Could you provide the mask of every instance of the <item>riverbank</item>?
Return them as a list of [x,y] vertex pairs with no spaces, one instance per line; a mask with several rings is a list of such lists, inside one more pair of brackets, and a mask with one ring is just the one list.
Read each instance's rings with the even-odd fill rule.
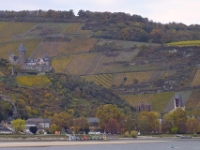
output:
[[0,148],[8,148],[25,147],[41,147],[58,146],[76,146],[93,145],[111,144],[123,144],[146,143],[153,143],[166,142],[163,140],[145,140],[134,139],[130,140],[117,140],[111,141],[113,140],[101,141],[35,141],[29,142],[31,141],[23,142],[25,141],[17,142],[0,142]]

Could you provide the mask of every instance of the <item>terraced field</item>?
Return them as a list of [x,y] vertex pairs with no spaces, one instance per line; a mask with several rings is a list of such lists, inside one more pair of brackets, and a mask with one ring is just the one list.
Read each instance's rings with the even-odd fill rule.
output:
[[53,68],[54,68],[56,73],[61,73],[65,72],[65,70],[67,66],[70,62],[75,56],[73,55],[74,56],[65,57],[67,56],[62,56],[53,58],[52,63]]
[[49,42],[45,41],[46,42],[41,42],[41,43],[37,50],[33,56],[34,58],[39,57],[41,57],[44,53],[48,53],[48,55],[53,57],[55,56],[72,55],[70,54],[84,53],[89,51],[93,46],[96,43],[97,39],[91,38],[74,38],[70,41],[62,42],[57,41],[53,42]]
[[115,61],[131,61],[132,60],[138,55],[139,49],[134,49],[136,50],[125,52],[120,52],[119,54],[115,59]]
[[113,79],[113,75],[111,74],[104,74],[100,75],[96,75],[86,76],[82,76],[82,78],[90,82],[92,81],[93,82],[98,85],[101,85],[106,88],[110,88],[112,85]]
[[186,110],[187,117],[188,116],[194,117],[192,116],[196,117],[199,117],[200,115],[200,109],[198,108],[196,108],[192,110]]
[[16,80],[18,84],[22,86],[26,86],[30,87],[33,86],[43,86],[51,83],[51,82],[46,76],[42,75],[40,76],[20,76],[16,77]]
[[191,85],[194,86],[199,86],[200,84],[200,70],[199,68],[196,72]]
[[73,38],[72,40],[67,42],[63,42],[58,49],[58,55],[65,55],[69,54],[78,53],[88,52],[94,45],[97,41],[97,39],[91,38]]
[[37,47],[39,45],[40,41],[40,39],[27,39],[29,40],[24,40],[14,41],[4,42],[0,44],[0,57],[3,58],[8,59],[8,54],[9,52],[13,52],[16,55],[18,55],[18,52],[17,51],[20,45],[20,43],[23,43],[26,48],[27,52],[26,50],[26,55],[27,57],[31,56],[31,55]]
[[54,35],[60,34],[69,24],[67,23],[37,23],[31,30],[24,35],[26,37],[43,37],[51,35],[51,36]]
[[137,95],[120,95],[121,98],[129,103],[131,106],[136,107],[137,104],[142,103],[151,103],[154,97],[154,94],[139,94]]
[[113,85],[114,85],[118,86],[123,84],[124,85],[129,85],[138,83],[142,83],[148,81],[151,77],[153,73],[153,71],[148,71],[146,72],[137,72],[123,73],[115,74],[114,79]]
[[135,82],[135,78],[138,82],[138,83],[142,83],[148,81],[151,77],[153,73],[153,71],[149,71],[145,72],[135,72],[125,73],[125,76],[127,80],[126,79],[125,85],[129,85],[134,83]]
[[116,42],[117,43],[124,48],[131,48],[137,46],[138,47],[142,45],[143,44],[147,45],[147,46],[151,44],[147,43],[139,42],[131,41],[117,40],[109,40],[99,39],[99,42],[96,44],[100,45],[104,45],[105,43],[109,43]]
[[165,68],[161,65],[163,64],[152,65],[148,64],[142,65],[138,65],[130,66],[132,65],[126,66],[125,66],[122,64],[110,64],[108,65],[103,65],[99,68],[97,73],[112,73],[123,72],[138,71],[142,72],[143,71],[153,70]]
[[200,40],[192,40],[190,41],[181,41],[169,43],[164,44],[166,45],[173,46],[196,46],[200,45]]
[[97,56],[98,58],[98,54],[94,53],[88,53],[84,54],[80,54],[76,55],[75,56],[70,62],[67,66],[67,69],[66,67],[65,72],[75,75],[83,75],[88,74],[88,73],[93,66],[94,65],[93,62],[95,62],[96,58]]
[[193,109],[199,107],[200,109],[200,98],[199,100],[200,95],[200,91],[199,90],[195,90],[197,91],[194,91],[189,99],[186,103],[185,107],[187,108],[185,109]]
[[163,93],[156,93],[154,97],[153,96],[152,105],[152,109],[153,111],[157,111],[157,112],[161,113],[168,103],[173,96],[175,94],[172,92],[167,92]]
[[0,22],[0,42],[5,41],[11,40],[12,38],[17,37],[18,37],[18,34],[24,34],[29,30],[35,26],[35,23],[31,23],[15,22]]

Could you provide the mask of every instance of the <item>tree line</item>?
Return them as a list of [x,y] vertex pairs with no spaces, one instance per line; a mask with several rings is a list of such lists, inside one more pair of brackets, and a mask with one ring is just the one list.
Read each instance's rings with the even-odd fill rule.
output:
[[127,13],[121,12],[113,12],[115,13],[107,12],[95,12],[80,10],[76,16],[72,10],[66,11],[58,11],[49,9],[51,10],[46,11],[42,10],[36,10],[32,11],[28,10],[18,11],[0,11],[0,21],[18,21],[41,22],[84,22],[82,29],[91,30],[93,31],[93,37],[100,38],[116,39],[133,41],[159,43],[164,43],[183,40],[200,40],[200,25],[194,24],[188,26],[182,23],[171,22],[166,24],[157,23],[152,21],[147,18],[144,18],[138,15],[131,15]]
[[[178,134],[176,133],[182,134],[189,133],[194,134],[200,132],[200,125],[198,119],[193,117],[187,117],[184,109],[179,108],[164,115],[162,120],[158,112],[140,112],[136,117],[130,116],[126,116],[120,108],[115,105],[110,104],[106,104],[98,107],[96,114],[96,116],[99,120],[98,127],[92,130],[113,134],[120,134],[126,136],[136,136],[137,130],[143,134],[154,134],[167,133]],[[89,123],[85,117],[81,117],[75,118],[72,111],[64,111],[59,113],[55,113],[51,118],[51,127],[46,129],[45,128],[46,132],[51,133],[55,133],[56,131],[72,133],[73,132],[77,134],[80,133],[87,133],[91,130]],[[18,120],[12,122],[12,125],[16,132],[17,133],[24,129],[24,124],[20,130],[16,122],[25,122],[20,119],[16,119]]]

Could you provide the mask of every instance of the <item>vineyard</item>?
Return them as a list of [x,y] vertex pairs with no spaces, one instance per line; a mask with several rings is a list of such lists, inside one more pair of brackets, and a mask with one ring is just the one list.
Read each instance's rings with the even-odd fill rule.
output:
[[174,46],[196,46],[200,45],[200,40],[193,40],[191,41],[182,41],[176,42],[168,43],[165,45]]
[[197,70],[192,82],[192,86],[196,86],[200,85],[200,69]]
[[82,25],[82,23],[71,23],[63,30],[62,34],[84,34],[89,37],[92,33],[92,31],[88,30],[83,30],[81,29]]
[[113,75],[111,74],[101,74],[103,75],[98,75],[84,76],[82,78],[90,82],[93,82],[98,85],[101,85],[106,88],[110,88],[112,85],[113,79]]
[[126,48],[130,48],[137,47],[141,46],[142,44],[149,45],[149,43],[138,42],[132,41],[117,40],[111,40],[107,39],[109,40],[99,39],[99,42],[97,44],[99,45],[103,45],[107,43],[110,43],[115,42],[119,44],[121,46],[126,49]]
[[195,90],[197,91],[194,91],[189,99],[186,103],[185,105],[186,109],[191,109],[195,108],[200,107],[200,100],[199,99],[200,95],[200,91],[199,90]]
[[162,112],[172,97],[173,97],[174,93],[172,92],[167,92],[163,93],[156,93],[154,97],[153,96],[152,105],[152,110],[155,111],[159,112],[160,113]]
[[55,70],[56,73],[63,73],[65,70],[67,66],[74,57],[75,56],[68,56],[70,57],[62,56],[60,57],[55,57],[52,61],[52,65]]
[[17,52],[21,42],[22,43],[23,43],[26,48],[27,51],[26,52],[27,57],[29,57],[37,47],[39,45],[40,41],[40,39],[33,39],[29,40],[31,39],[27,40],[13,41],[5,42],[0,44],[0,54],[1,58],[9,59],[8,58],[8,54],[9,52],[13,52],[16,55],[18,55],[18,52]]
[[11,22],[0,22],[0,39],[1,43],[3,41],[11,40],[13,37],[18,35],[19,34],[23,34],[25,33],[33,27],[34,27],[35,23],[27,23]]
[[123,52],[123,51],[119,53],[119,54],[115,59],[115,61],[130,61],[134,59],[137,55],[139,51],[139,49],[136,49],[134,50],[130,52],[131,51],[125,52]]
[[36,37],[47,36],[52,35],[50,36],[59,34],[70,24],[64,23],[37,23],[33,28],[24,35],[26,37]]
[[28,87],[33,86],[43,86],[48,84],[52,82],[45,76],[41,75],[42,76],[22,76],[16,77],[16,80],[19,85],[24,86],[30,86]]
[[97,41],[97,39],[91,38],[73,38],[72,40],[65,42],[62,43],[59,48],[57,48],[58,50],[58,54],[60,55],[64,55],[62,54],[66,55],[68,54],[79,53],[88,52],[93,46]]
[[97,56],[99,56],[95,53],[87,53],[85,54],[75,55],[75,56],[68,65],[66,69],[64,70],[67,72],[74,75],[82,75],[87,74],[90,69],[91,67],[92,69],[93,63],[94,62],[95,62]]
[[140,94],[136,95],[120,95],[120,97],[131,105],[131,106],[136,107],[137,104],[142,103],[152,103],[152,101],[154,97],[155,94]]

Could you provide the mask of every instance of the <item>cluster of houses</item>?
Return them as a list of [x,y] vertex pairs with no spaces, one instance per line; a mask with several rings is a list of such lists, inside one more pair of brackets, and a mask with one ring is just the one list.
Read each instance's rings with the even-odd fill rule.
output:
[[[26,128],[24,132],[28,134],[30,133],[30,127],[37,127],[37,133],[41,133],[39,132],[45,133],[45,129],[48,128],[50,128],[51,124],[51,120],[47,118],[30,118],[26,120]],[[2,122],[1,124],[0,122],[0,134],[13,134],[14,132],[14,131],[11,126],[10,124]],[[98,122],[99,122],[98,118],[87,118],[87,120],[89,123],[89,128],[92,132],[93,131],[97,128],[98,128]]]

